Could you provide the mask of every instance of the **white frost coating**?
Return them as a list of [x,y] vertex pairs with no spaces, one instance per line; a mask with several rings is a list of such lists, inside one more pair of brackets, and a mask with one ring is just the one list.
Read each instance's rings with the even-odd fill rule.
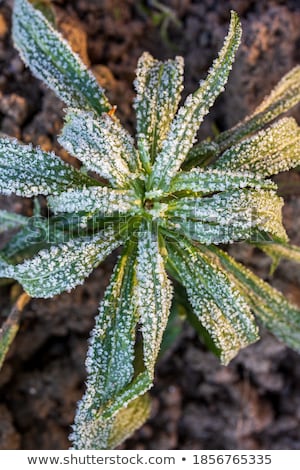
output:
[[238,284],[239,288],[248,304],[250,305],[254,313],[270,331],[274,333],[279,338],[299,352],[300,336],[300,312],[299,308],[289,302],[281,293],[265,282],[244,266],[236,261],[226,253],[220,250],[215,250],[218,264],[221,265],[222,269],[226,269],[228,275],[234,283]]
[[73,52],[70,46],[56,30],[51,25],[42,14],[39,10],[35,9],[27,0],[15,0],[13,20],[13,38],[23,60],[30,68],[36,77],[44,81],[45,84],[55,91],[60,98],[68,105],[78,107],[82,109],[88,109],[95,110],[100,113],[111,108],[104,94],[104,90],[100,86],[93,75],[87,69],[82,62],[78,55]]
[[263,189],[277,189],[276,184],[270,180],[266,180],[263,176],[244,171],[232,171],[229,169],[224,170],[212,169],[205,170],[200,168],[195,168],[187,172],[180,172],[171,180],[170,192],[184,191],[194,193],[200,193],[204,195],[215,192],[221,192],[236,189],[248,188]]
[[10,265],[4,260],[0,257],[0,278],[13,278],[14,276],[13,270],[13,266]]
[[[133,191],[127,190],[116,190],[106,187],[94,187],[90,188],[85,188],[81,190],[72,190],[62,193],[58,196],[48,197],[48,202],[50,207],[54,213],[66,212],[68,213],[84,211],[87,212],[93,212],[97,211],[104,216],[107,216],[115,214],[134,213],[139,209],[140,203]],[[1,212],[0,214],[0,222],[1,220]]]
[[88,238],[74,239],[68,242],[41,251],[34,257],[14,266],[12,276],[21,283],[24,288],[31,296],[36,297],[48,298],[65,291],[69,291],[78,285],[82,284],[84,280],[92,271],[97,266],[116,248],[120,245],[120,240],[117,239],[114,232],[111,228],[107,228],[94,237]]
[[214,62],[205,81],[201,82],[200,87],[194,94],[188,96],[184,104],[179,110],[175,118],[172,123],[169,133],[163,143],[161,152],[157,156],[156,160],[150,180],[151,186],[166,189],[169,184],[171,179],[178,170],[185,159],[196,138],[196,134],[201,123],[218,95],[223,91],[234,60],[235,54],[240,42],[241,32],[240,24],[236,14],[232,11],[231,21],[229,31],[218,57]]
[[157,238],[149,230],[146,232],[141,232],[138,244],[138,253],[136,271],[137,282],[135,294],[136,298],[138,311],[142,325],[141,329],[143,337],[144,359],[145,364],[151,378],[153,380],[155,362],[160,349],[161,342],[164,331],[166,327],[172,301],[173,291],[171,283],[167,276],[164,266],[164,262],[160,252]]
[[62,131],[59,141],[64,148],[74,156],[84,163],[87,169],[95,172],[104,178],[110,181],[113,186],[121,187],[128,186],[132,179],[137,176],[130,172],[130,168],[137,167],[137,154],[132,139],[126,131],[115,121],[110,116],[106,115],[95,119],[92,113],[82,112],[79,110],[71,110],[67,116],[65,125]]
[[52,194],[57,194],[71,187],[80,188],[97,183],[64,162],[52,152],[45,152],[38,148],[33,149],[32,145],[21,145],[16,139],[0,138],[0,193],[7,195],[14,194],[20,196],[31,197],[41,194],[45,195]]
[[192,247],[189,248],[186,243],[180,243],[181,250],[177,251],[174,247],[170,246],[171,258],[182,280],[183,285],[186,287],[188,296],[195,312],[203,326],[207,329],[216,345],[221,350],[221,360],[223,364],[227,364],[237,353],[240,349],[257,340],[258,338],[258,330],[255,324],[254,319],[249,306],[235,285],[218,266],[214,264],[209,258],[197,251]]
[[0,210],[0,234],[8,230],[19,228],[26,225],[29,219],[26,217],[19,214],[9,212],[5,210]]
[[283,240],[287,241],[287,236],[282,223],[282,210],[283,202],[282,198],[278,197],[273,190],[243,190],[229,191],[202,198],[196,197],[183,197],[169,204],[168,215],[173,229],[177,228],[183,231],[188,237],[206,244],[230,243],[245,239],[251,240],[254,228],[264,231],[278,237]]
[[149,53],[145,52],[138,61],[137,70],[137,77],[135,82],[135,86],[137,94],[134,105],[136,111],[138,147],[144,152],[149,155],[149,161],[153,161],[157,153],[161,148],[163,142],[169,130],[171,122],[177,110],[182,89],[184,61],[182,57],[176,57],[175,60],[169,60],[162,62],[154,59]]
[[297,123],[293,118],[283,118],[265,130],[262,130],[253,136],[228,149],[221,156],[213,166],[214,168],[224,170],[228,169],[233,170],[257,172],[265,176],[270,176],[290,169],[300,164],[300,128]]
[[111,281],[105,293],[104,298],[100,305],[99,314],[96,319],[96,323],[91,335],[90,344],[86,362],[88,377],[85,395],[79,404],[75,420],[74,431],[71,437],[76,448],[106,448],[114,420],[104,420],[97,415],[101,406],[105,406],[106,402],[114,397],[115,402],[119,392],[132,380],[134,371],[133,367],[135,334],[135,328],[138,320],[133,299],[133,289],[134,281],[133,264],[128,263],[127,255],[125,254],[120,257],[112,275]]

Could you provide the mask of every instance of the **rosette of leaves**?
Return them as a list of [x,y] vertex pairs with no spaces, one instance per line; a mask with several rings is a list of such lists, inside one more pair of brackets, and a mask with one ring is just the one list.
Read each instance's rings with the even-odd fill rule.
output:
[[147,392],[153,384],[154,369],[171,308],[174,283],[180,283],[193,311],[193,317],[206,338],[210,338],[223,364],[227,364],[239,350],[259,338],[255,316],[278,337],[295,349],[300,350],[300,311],[278,292],[222,250],[219,245],[243,241],[258,245],[277,261],[283,256],[300,261],[300,249],[289,245],[281,214],[283,201],[276,193],[277,186],[269,177],[299,165],[300,131],[295,119],[287,117],[274,120],[300,100],[300,68],[296,67],[284,77],[253,114],[235,127],[210,140],[194,145],[198,128],[226,83],[241,38],[241,27],[237,15],[232,11],[230,26],[221,51],[198,89],[179,106],[183,77],[183,58],[160,62],[145,52],[138,62],[135,105],[137,132],[135,141],[121,125],[99,84],[41,12],[26,0],[15,0],[12,35],[23,59],[37,77],[43,80],[67,105],[66,119],[59,140],[62,146],[83,165],[79,171],[54,155],[7,138],[0,139],[0,188],[2,195],[14,194],[25,197],[44,195],[53,216],[47,218],[39,217],[37,208],[35,217],[27,218],[4,211],[0,212],[1,230],[14,228],[16,232],[1,252],[0,276],[17,280],[30,296],[47,298],[72,289],[84,281],[110,252],[123,246],[101,305],[91,337],[87,361],[88,376],[85,394],[78,407],[71,439],[75,449],[104,449],[116,446],[147,418],[150,406]]

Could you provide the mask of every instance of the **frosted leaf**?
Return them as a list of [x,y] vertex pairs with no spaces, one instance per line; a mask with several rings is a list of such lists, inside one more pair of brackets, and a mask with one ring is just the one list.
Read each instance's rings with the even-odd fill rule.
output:
[[235,170],[257,172],[265,176],[270,176],[290,169],[300,164],[300,128],[293,118],[283,118],[265,130],[262,130],[253,136],[241,142],[225,151],[212,167],[224,170],[228,169]]
[[212,169],[203,170],[199,168],[195,168],[188,172],[181,172],[176,175],[171,182],[170,192],[179,192],[183,191],[189,193],[201,193],[198,195],[204,195],[217,192],[229,191],[235,189],[249,188],[262,189],[277,189],[276,184],[269,180],[265,180],[262,176],[254,174],[249,172],[233,171],[229,169],[224,170]]
[[116,248],[122,243],[116,236],[111,228],[107,228],[102,232],[100,232],[98,236],[73,239],[68,242],[41,251],[34,257],[14,266],[13,269],[13,277],[21,283],[27,293],[33,297],[49,298],[64,291],[69,291],[78,285],[82,284],[86,277]]
[[133,191],[129,190],[116,190],[105,187],[94,187],[78,190],[72,190],[64,192],[57,196],[48,197],[48,202],[51,209],[54,213],[65,212],[69,212],[69,213],[82,211],[89,212],[98,212],[102,215],[105,216],[117,214],[123,214],[128,212],[135,213],[139,208],[140,202]]
[[138,253],[136,271],[136,278],[137,282],[136,286],[135,295],[138,311],[140,317],[142,336],[143,334],[144,361],[145,365],[151,379],[153,380],[155,362],[159,352],[163,334],[166,327],[171,306],[173,290],[164,267],[164,262],[160,252],[157,235],[152,234],[149,228],[146,230],[141,230],[138,243]]
[[104,94],[104,91],[97,82],[95,77],[91,74],[82,62],[78,55],[74,53],[69,45],[57,31],[52,26],[39,10],[34,8],[28,0],[15,0],[13,18],[13,38],[16,45],[25,64],[29,66],[34,75],[55,91],[60,98],[68,105],[88,110],[94,110],[99,114],[111,108]]
[[258,339],[258,331],[249,307],[236,286],[220,268],[198,249],[186,241],[171,243],[167,245],[170,260],[187,292],[188,297],[196,315],[199,319],[202,325],[206,328],[215,344],[221,352],[221,362],[226,365],[238,352],[242,348]]
[[137,168],[137,153],[134,147],[133,139],[129,135],[121,126],[108,115],[103,115],[95,120],[92,113],[82,112],[79,110],[71,110],[66,117],[66,122],[59,140],[62,146],[75,157],[82,161],[87,169],[95,172],[104,178],[110,181],[113,186],[118,186],[123,187],[130,184],[130,180],[134,177],[130,170]]
[[136,111],[137,129],[137,140],[140,153],[145,168],[148,169],[155,159],[156,153],[161,150],[162,143],[166,136],[169,130],[171,122],[177,110],[182,89],[183,75],[183,58],[177,57],[173,60],[169,60],[162,62],[154,59],[149,53],[145,52],[138,61],[137,70],[137,77],[135,82],[135,86],[137,94],[134,107]]
[[194,143],[199,126],[217,97],[223,90],[233,63],[236,51],[240,43],[241,31],[240,23],[236,13],[232,12],[229,31],[218,57],[214,62],[205,81],[200,83],[200,87],[195,93],[188,96],[184,104],[179,110],[173,121],[169,132],[163,143],[161,152],[157,156],[149,182],[149,187],[157,187],[163,189],[167,188],[171,179],[176,173],[185,159],[190,149]]
[[225,269],[228,275],[238,286],[240,291],[247,301],[255,314],[271,332],[288,345],[298,351],[300,351],[300,309],[287,301],[287,300],[281,293],[259,278],[248,269],[241,264],[237,262],[226,253],[214,247],[207,247],[206,250],[220,266],[220,268]]
[[26,225],[28,221],[28,218],[19,214],[9,212],[5,210],[0,210],[0,234],[8,230],[15,229],[22,227]]
[[[88,374],[86,392],[78,407],[72,438],[75,448],[94,449],[107,449],[115,418],[105,419],[102,415],[106,405],[112,400],[114,402],[118,401],[118,395],[126,385],[132,381],[134,373],[134,355],[135,333],[138,317],[133,300],[134,282],[134,250],[132,246],[121,255],[115,268],[109,285],[100,306],[99,313],[91,337],[86,363]],[[120,409],[124,404],[120,402]]]
[[52,194],[57,194],[71,187],[79,188],[92,185],[97,185],[98,183],[81,173],[70,165],[65,163],[53,153],[45,152],[38,148],[34,149],[31,145],[22,145],[14,139],[4,138],[0,138],[0,193],[7,195],[14,194],[20,196],[31,197],[41,194],[45,195]]
[[169,218],[169,227],[175,230],[183,232],[188,238],[207,244],[231,243],[235,241],[244,240],[254,240],[252,235],[255,235],[255,229],[268,233],[285,241],[287,240],[286,233],[282,224],[282,216],[281,212],[283,204],[282,198],[278,197],[274,191],[258,190],[248,190],[241,190],[229,191],[202,198],[198,197],[184,197],[174,201],[170,202],[167,214]]

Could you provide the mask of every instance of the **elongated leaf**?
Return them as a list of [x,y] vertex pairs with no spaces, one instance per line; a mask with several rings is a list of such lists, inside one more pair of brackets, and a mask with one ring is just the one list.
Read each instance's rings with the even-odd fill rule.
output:
[[163,258],[160,253],[159,244],[156,234],[152,233],[151,228],[144,226],[140,233],[138,245],[138,252],[136,272],[137,279],[136,292],[137,306],[142,328],[144,355],[144,361],[151,380],[153,380],[155,362],[159,352],[163,334],[166,327],[171,306],[172,298],[172,287],[165,270]]
[[185,159],[195,140],[197,131],[204,117],[207,113],[217,97],[224,88],[240,41],[241,31],[239,20],[236,14],[232,11],[229,32],[225,40],[224,45],[213,65],[205,81],[200,84],[200,88],[193,94],[188,96],[184,104],[179,110],[172,124],[167,137],[163,143],[162,149],[157,158],[153,168],[153,173],[149,180],[149,185],[148,190],[152,186],[162,189],[166,189],[171,179],[176,173]]
[[182,89],[183,75],[183,58],[177,57],[173,60],[162,62],[156,60],[148,53],[144,53],[138,61],[137,72],[137,77],[135,82],[135,86],[137,94],[135,101],[135,105],[137,124],[137,132],[138,146],[143,163],[145,169],[149,169],[154,160],[157,153],[161,148],[163,141],[169,130],[171,122],[177,110]]
[[210,334],[217,347],[221,352],[221,362],[226,365],[238,352],[242,348],[258,339],[257,329],[249,307],[236,286],[217,265],[195,247],[186,241],[182,241],[177,244],[175,242],[167,244],[170,264],[177,273],[187,291],[189,300],[193,307],[195,313],[200,321]]
[[34,149],[31,145],[22,145],[15,140],[3,138],[0,141],[0,193],[7,195],[14,194],[20,196],[31,197],[41,194],[45,195],[52,194],[57,194],[71,187],[80,188],[99,184],[91,179],[69,165],[65,163],[53,153],[44,152],[38,148]]
[[[134,281],[134,265],[135,251],[134,246],[130,244],[121,257],[114,270],[110,284],[106,291],[104,298],[101,304],[95,327],[92,333],[87,360],[88,377],[86,393],[79,405],[75,419],[74,431],[71,437],[75,448],[94,449],[105,449],[109,447],[114,435],[120,427],[120,422],[129,417],[123,409],[125,404],[118,398],[118,394],[132,381],[134,373],[134,355],[135,331],[138,320],[138,315],[133,301]],[[111,401],[118,401],[121,415],[115,415],[109,418],[102,417],[106,404]],[[129,401],[137,399],[133,392]],[[141,425],[140,421],[136,424]]]
[[72,110],[67,116],[65,125],[60,136],[59,141],[70,153],[83,162],[87,169],[95,172],[110,181],[113,186],[126,186],[132,175],[129,170],[137,168],[137,154],[133,144],[133,140],[121,125],[108,115],[104,115],[96,120],[91,113]]
[[300,309],[287,301],[287,300],[281,293],[259,278],[248,269],[236,261],[223,251],[212,246],[210,247],[199,247],[204,251],[211,254],[216,263],[218,263],[221,269],[225,269],[231,278],[238,286],[240,291],[250,305],[254,313],[272,333],[291,347],[300,352]]
[[169,218],[169,227],[182,231],[189,238],[193,239],[205,244],[231,243],[240,240],[256,240],[252,238],[257,229],[270,234],[282,240],[287,240],[287,236],[282,223],[282,216],[281,211],[283,204],[282,199],[278,197],[274,191],[262,190],[258,191],[250,189],[251,190],[242,190],[228,191],[203,198],[199,197],[184,197],[174,201],[169,204],[167,214]]
[[9,212],[5,210],[0,210],[0,233],[2,233],[8,230],[15,229],[19,228],[26,225],[28,221],[28,218],[19,214]]
[[51,297],[64,291],[69,291],[78,285],[83,283],[84,280],[100,262],[120,244],[120,241],[111,229],[108,228],[95,237],[74,239],[60,245],[51,247],[49,250],[41,250],[35,257],[13,267],[13,277],[21,283],[25,290],[33,297],[39,297],[46,298]]
[[225,151],[213,166],[215,168],[224,170],[228,169],[235,170],[257,172],[265,176],[270,176],[290,169],[300,164],[300,128],[293,118],[283,118],[265,130],[261,130],[260,132]]
[[203,160],[203,154],[210,160],[223,152],[227,149],[236,144],[242,139],[262,129],[268,124],[282,114],[300,102],[300,66],[296,66],[282,78],[272,91],[255,110],[251,115],[231,129],[220,134],[214,142],[208,143],[205,141],[193,147],[190,152],[184,165],[189,169],[192,165],[201,164]]
[[64,212],[81,212],[79,211],[92,212],[98,211],[103,215],[123,214],[124,213],[130,212],[134,213],[139,207],[140,203],[137,199],[133,191],[127,190],[116,190],[105,187],[94,187],[80,190],[73,190],[62,193],[58,196],[49,197],[48,202],[50,207],[55,213]]
[[217,192],[230,191],[234,189],[250,188],[261,189],[277,189],[276,184],[269,180],[265,180],[262,176],[247,172],[224,170],[218,170],[212,169],[203,170],[199,168],[195,168],[188,172],[180,172],[172,179],[170,190],[172,192],[180,192],[197,193],[200,195],[205,195]]
[[28,0],[15,0],[14,6],[13,23],[13,37],[15,44],[19,51],[23,60],[30,68],[32,72],[48,86],[55,91],[60,98],[68,105],[88,110],[95,110],[98,114],[107,111],[111,108],[104,94],[104,91],[97,82],[94,76],[89,72],[80,59],[78,55],[74,53],[69,45],[52,26],[39,10],[34,8]]

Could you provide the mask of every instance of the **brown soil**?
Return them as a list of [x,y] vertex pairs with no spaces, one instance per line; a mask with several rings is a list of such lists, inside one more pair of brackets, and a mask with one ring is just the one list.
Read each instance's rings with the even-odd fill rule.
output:
[[[117,104],[119,116],[131,131],[135,125],[131,106],[133,95],[132,83],[137,59],[145,49],[161,59],[178,54],[184,55],[186,63],[186,92],[190,92],[203,77],[221,45],[228,23],[230,8],[235,9],[243,19],[243,41],[228,87],[201,128],[200,137],[210,134],[213,122],[221,130],[232,124],[249,112],[272,87],[299,59],[300,31],[300,6],[297,0],[280,1],[228,0],[171,0],[163,2],[173,9],[181,25],[170,24],[167,38],[162,37],[162,29],[156,26],[149,15],[145,15],[139,5],[152,3],[130,0],[58,0],[53,2],[56,8],[60,28],[106,88],[111,101]],[[228,368],[220,366],[217,359],[206,349],[190,327],[184,326],[182,334],[158,365],[155,385],[152,391],[153,407],[151,419],[122,447],[131,449],[300,449],[300,357],[264,331],[261,341],[242,351]],[[52,300],[33,300],[24,312],[21,329],[11,349],[0,376],[0,449],[66,449],[76,403],[82,394],[85,375],[84,362],[89,332],[114,261],[113,256],[92,274],[86,283],[69,294],[63,294]],[[64,158],[68,158],[55,140],[62,124],[63,106],[55,96],[35,79],[23,65],[12,45],[10,35],[12,0],[3,0],[0,6],[0,131],[57,152]],[[232,253],[280,289],[292,300],[300,305],[300,269],[292,263],[283,262],[272,280],[268,278],[269,260],[255,250],[239,245],[231,248]],[[293,172],[279,177],[287,193],[284,220],[292,242],[300,244],[300,220],[299,175]],[[32,209],[30,201],[1,197],[0,206],[29,214]],[[1,288],[0,304],[5,308],[9,298],[9,289]],[[299,108],[293,114],[300,119]]]

